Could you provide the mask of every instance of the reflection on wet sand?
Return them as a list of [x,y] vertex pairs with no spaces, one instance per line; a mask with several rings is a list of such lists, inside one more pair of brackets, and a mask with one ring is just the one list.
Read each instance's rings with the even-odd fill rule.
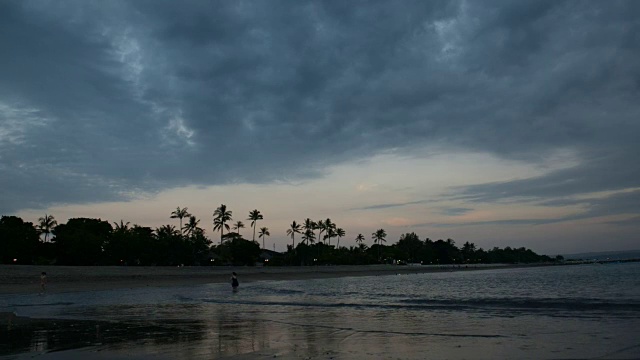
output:
[[[614,287],[616,298],[602,297],[612,292],[589,293],[583,289],[606,287],[623,270],[630,271],[636,268],[596,268],[586,279],[599,279],[596,275],[609,271],[611,276],[595,284],[571,285],[577,276],[588,270],[565,268],[546,268],[517,273],[496,271],[492,274],[461,273],[383,278],[332,279],[254,283],[232,294],[224,284],[194,287],[134,289],[39,296],[0,296],[0,344],[0,359],[26,359],[36,356],[43,360],[70,359],[245,359],[275,358],[282,359],[369,359],[373,358],[416,359],[432,358],[477,359],[511,358],[526,359],[561,358],[640,359],[640,345],[636,339],[640,310],[635,287]],[[548,298],[557,286],[545,288],[549,272],[556,277],[555,284],[565,276],[563,291],[572,286],[573,298]],[[474,291],[487,275],[493,275],[500,287],[482,287],[482,292]],[[532,295],[512,294],[521,285]],[[33,318],[18,317],[6,311],[13,311]],[[638,279],[633,271],[629,279]],[[530,287],[543,286],[533,292]]]
[[[99,308],[92,311],[102,313],[105,320],[48,320],[13,317],[11,321],[4,324],[0,333],[0,355],[17,355],[52,354],[63,355],[62,351],[79,350],[107,354],[141,358],[158,356],[175,359],[232,358],[252,358],[275,355],[281,358],[329,358],[339,353],[356,355],[397,352],[403,341],[384,335],[384,329],[378,334],[364,333],[357,330],[360,323],[370,321],[335,309],[325,309],[321,311],[312,307],[290,307],[262,309],[231,304],[214,306],[187,306],[191,319],[171,319],[170,313],[185,315],[185,306],[163,307],[153,316],[149,316],[149,307],[120,306]],[[352,324],[357,329],[345,328],[344,324]]]
[[[176,359],[187,359],[232,356],[266,350],[280,352],[288,352],[301,347],[312,349],[312,353],[317,353],[315,344],[318,340],[317,333],[309,328],[292,327],[262,318],[260,311],[254,310],[252,314],[242,313],[230,306],[202,307],[191,307],[190,311],[201,320],[190,320],[162,319],[162,317],[150,317],[149,321],[143,320],[134,307],[129,306],[125,309],[101,309],[110,321],[82,320],[54,320],[21,318],[11,314],[2,315],[5,321],[0,332],[0,356],[9,355],[59,352],[64,350],[92,348],[96,351],[105,352],[126,353],[141,356],[157,354]],[[148,315],[148,308],[140,307],[140,313]],[[308,343],[300,346],[300,341]],[[183,309],[174,309],[182,313]]]
[[170,345],[196,342],[201,341],[204,334],[205,325],[198,321],[166,321],[161,324],[99,321],[85,320],[53,320],[31,319],[15,317],[10,323],[3,324],[0,334],[0,355],[16,354],[25,352],[40,353],[88,347],[101,347],[109,349],[134,348],[143,348],[147,346]]

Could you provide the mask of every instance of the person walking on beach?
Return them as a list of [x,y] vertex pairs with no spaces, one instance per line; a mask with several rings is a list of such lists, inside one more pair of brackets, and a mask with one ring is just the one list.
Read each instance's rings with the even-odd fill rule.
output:
[[41,272],[40,281],[41,289],[43,293],[46,291],[47,277],[47,276],[46,272]]
[[236,291],[239,285],[236,272],[232,272],[231,282],[232,288],[235,292]]

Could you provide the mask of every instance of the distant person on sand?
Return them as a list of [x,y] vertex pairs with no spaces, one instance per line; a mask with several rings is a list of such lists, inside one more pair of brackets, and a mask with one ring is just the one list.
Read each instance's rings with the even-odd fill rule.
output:
[[233,290],[237,290],[238,286],[239,286],[239,282],[238,281],[236,272],[232,272],[231,283]]
[[40,283],[42,292],[45,292],[46,290],[47,279],[47,275],[46,272],[42,272],[40,278]]

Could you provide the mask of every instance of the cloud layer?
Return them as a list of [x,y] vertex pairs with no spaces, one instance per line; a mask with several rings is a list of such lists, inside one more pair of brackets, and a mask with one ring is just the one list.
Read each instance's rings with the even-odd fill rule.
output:
[[[596,201],[589,193],[640,189],[640,146],[637,138],[640,133],[640,3],[632,1],[583,2],[555,1],[428,1],[379,2],[235,1],[108,1],[2,1],[0,7],[0,95],[0,214],[58,204],[124,200],[174,187],[299,180],[323,175],[327,166],[353,161],[387,151],[410,154],[417,148],[429,147],[490,154],[499,158],[541,163],[559,151],[569,151],[576,155],[576,164],[538,177],[452,189],[451,197],[471,204],[444,210],[452,215],[468,213],[475,202],[525,201],[555,206],[551,201],[581,197],[587,214],[640,214],[636,205],[625,206],[628,196],[608,195]],[[366,207],[372,210],[403,205],[383,204]]]

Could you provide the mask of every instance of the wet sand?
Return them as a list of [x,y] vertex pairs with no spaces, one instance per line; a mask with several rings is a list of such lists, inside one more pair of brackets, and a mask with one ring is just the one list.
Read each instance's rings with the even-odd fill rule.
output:
[[[384,334],[384,340],[365,332],[339,330],[329,326],[312,326],[267,324],[253,328],[236,319],[218,324],[218,319],[212,319],[213,326],[191,321],[170,321],[126,322],[102,320],[45,319],[21,317],[11,313],[0,313],[0,359],[8,355],[11,360],[36,358],[45,360],[116,359],[142,360],[157,359],[187,360],[212,358],[230,360],[269,359],[298,360],[373,359],[377,358],[394,359],[424,359],[425,350],[423,341],[410,334]],[[473,346],[459,346],[469,340],[459,341],[431,343],[428,349],[431,358],[443,358],[462,359],[476,358]],[[400,344],[380,346],[378,342]]]
[[339,277],[374,276],[451,271],[465,271],[512,267],[539,266],[541,265],[514,265],[493,264],[487,265],[454,266],[450,265],[434,266],[362,265],[299,267],[130,267],[108,266],[89,266],[85,267],[61,266],[0,265],[0,294],[24,294],[41,292],[40,285],[40,272],[46,272],[48,281],[46,292],[51,293],[106,290],[122,288],[130,288],[172,286],[186,286],[213,283],[222,283],[229,282],[231,272],[236,271],[241,282],[277,280],[297,280]]
[[[467,267],[380,266],[348,266],[264,268],[229,267],[209,268],[43,267],[32,266],[0,267],[1,279],[13,281],[16,296],[4,293],[8,305],[20,300],[0,314],[0,358],[53,360],[58,359],[170,359],[174,360],[211,359],[243,360],[248,359],[423,359],[427,358],[472,359],[514,358],[535,360],[569,358],[638,359],[638,344],[633,331],[638,326],[632,310],[614,310],[612,315],[597,310],[575,311],[553,303],[540,309],[538,302],[529,308],[518,299],[504,307],[470,302],[465,296],[459,302],[454,295],[450,308],[435,301],[422,307],[403,302],[404,296],[397,302],[408,307],[385,305],[384,294],[395,294],[422,276],[384,276],[388,275],[432,272],[428,285],[435,298],[441,289],[475,292],[478,287],[468,285],[468,278],[489,278],[488,288],[509,279],[520,281],[529,271],[492,271],[485,273],[448,273],[454,271],[468,271],[527,267],[508,265]],[[352,294],[339,301],[316,307],[331,298],[334,284],[322,288],[322,283],[348,284],[347,289],[367,294],[351,298]],[[242,282],[261,281],[237,292],[222,291],[231,271],[238,272]],[[51,294],[35,295],[39,288],[39,271],[49,272]],[[380,277],[287,283],[269,282],[279,280],[363,276]],[[124,287],[133,289],[101,294],[73,293],[82,290],[115,289]],[[360,290],[376,288],[381,283],[381,306],[366,296],[379,293]],[[221,285],[184,288],[143,288],[213,283]],[[571,269],[571,266],[531,270],[535,273]],[[151,298],[129,301],[125,298],[150,293]],[[47,318],[47,312],[32,312],[31,305],[50,311],[55,314]],[[538,275],[526,279],[544,279],[546,275]],[[69,310],[58,311],[69,304]],[[93,302],[104,295],[107,299]],[[33,317],[17,316],[31,313]],[[537,281],[529,283],[535,288]]]

